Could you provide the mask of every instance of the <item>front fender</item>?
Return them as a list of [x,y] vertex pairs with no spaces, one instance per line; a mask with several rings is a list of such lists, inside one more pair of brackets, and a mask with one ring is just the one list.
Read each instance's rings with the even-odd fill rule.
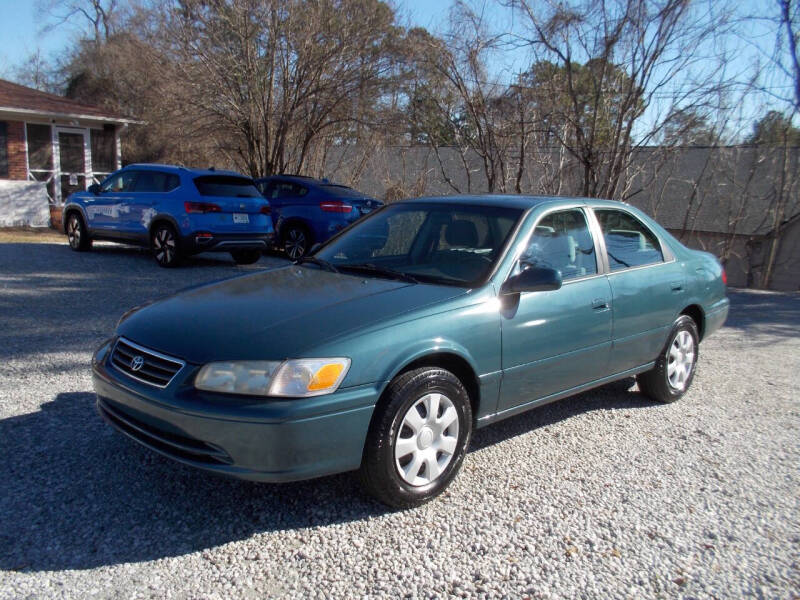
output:
[[65,225],[66,215],[72,210],[78,210],[88,231],[91,233],[91,226],[89,222],[83,206],[75,201],[68,201],[64,206],[62,212],[62,229],[65,230]]

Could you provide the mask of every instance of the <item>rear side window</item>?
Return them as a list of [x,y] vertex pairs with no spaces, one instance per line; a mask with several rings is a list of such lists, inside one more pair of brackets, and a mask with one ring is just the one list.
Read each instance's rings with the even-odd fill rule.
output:
[[138,171],[134,191],[137,192],[149,192],[162,193],[171,191],[179,186],[179,179],[178,175],[155,171]]
[[594,211],[600,223],[604,237],[611,270],[616,271],[629,268],[663,262],[664,258],[658,238],[640,221],[627,212],[611,209]]
[[261,197],[252,180],[244,177],[231,176],[227,175],[207,175],[194,178],[194,183],[199,193],[203,196],[230,197],[252,197],[257,198]]
[[276,181],[269,184],[267,187],[264,195],[269,199],[295,198],[304,196],[308,193],[308,189],[304,186],[290,182]]
[[527,249],[520,260],[523,266],[535,266],[551,268],[560,271],[564,280],[579,278],[597,273],[597,263],[594,242],[583,211],[579,209],[572,209],[548,214],[537,223]]

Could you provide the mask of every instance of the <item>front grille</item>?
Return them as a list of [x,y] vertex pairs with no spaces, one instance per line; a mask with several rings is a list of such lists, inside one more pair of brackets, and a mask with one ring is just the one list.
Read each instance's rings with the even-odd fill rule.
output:
[[129,377],[141,382],[164,389],[186,363],[178,359],[164,355],[137,345],[123,338],[119,338],[112,354],[111,361],[115,368]]
[[140,443],[173,457],[190,461],[211,464],[230,464],[234,461],[221,448],[196,439],[165,431],[143,422],[115,408],[103,398],[98,398],[97,406],[100,413],[110,424]]

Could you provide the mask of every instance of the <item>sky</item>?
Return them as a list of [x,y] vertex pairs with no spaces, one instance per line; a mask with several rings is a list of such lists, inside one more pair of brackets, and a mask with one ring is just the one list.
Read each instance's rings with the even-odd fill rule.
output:
[[[0,0],[0,78],[13,78],[14,70],[38,49],[51,64],[79,33],[77,26],[63,25],[43,32],[41,15],[37,6],[40,2],[33,0]],[[449,24],[450,0],[389,0],[395,7],[401,23],[424,27],[434,32],[445,32]],[[744,72],[751,62],[758,59],[765,60],[774,46],[775,34],[768,26],[755,23],[747,39],[743,39],[731,72],[739,71]],[[515,73],[525,69],[528,56],[524,50],[502,52],[494,58],[490,68],[498,78],[505,82],[513,81]],[[501,8],[496,0],[467,0],[476,12],[483,12],[484,16],[504,31],[520,31],[519,23],[513,22],[512,12]],[[742,101],[747,121],[778,104],[768,93],[760,96],[746,96]],[[766,15],[775,13],[776,0],[742,0],[733,5],[747,12]],[[766,83],[774,87],[772,91],[785,95],[789,81],[779,72]],[[696,0],[700,2],[714,2],[714,0]]]

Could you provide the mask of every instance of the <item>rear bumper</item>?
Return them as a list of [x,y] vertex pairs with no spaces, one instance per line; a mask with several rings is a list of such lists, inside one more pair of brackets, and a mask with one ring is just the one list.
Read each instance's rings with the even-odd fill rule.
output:
[[712,305],[705,315],[705,325],[704,338],[721,328],[726,320],[729,312],[730,300],[726,297]]
[[192,254],[203,252],[228,252],[238,250],[258,249],[264,250],[272,246],[274,234],[270,233],[248,234],[218,234],[212,233],[200,236],[198,232],[182,237],[182,247],[186,253]]
[[208,471],[241,479],[270,482],[280,482],[307,479],[356,469],[360,466],[364,443],[379,390],[371,385],[345,389],[326,397],[294,400],[266,400],[258,404],[235,405],[223,395],[216,401],[198,395],[196,402],[187,403],[194,391],[178,380],[162,391],[128,380],[107,364],[101,348],[93,364],[93,383],[97,398],[97,410],[104,420],[131,439],[173,460]]

